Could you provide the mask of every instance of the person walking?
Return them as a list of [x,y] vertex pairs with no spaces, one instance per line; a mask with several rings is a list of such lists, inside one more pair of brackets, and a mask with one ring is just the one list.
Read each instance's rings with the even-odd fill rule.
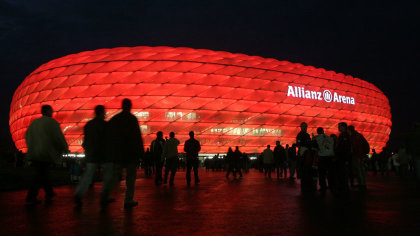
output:
[[138,205],[138,202],[133,200],[135,187],[137,164],[141,158],[142,159],[144,155],[144,150],[139,123],[136,117],[131,113],[132,103],[130,99],[124,99],[122,102],[122,111],[109,120],[111,154],[115,161],[114,180],[116,184],[122,173],[123,169],[126,169],[126,190],[124,204],[124,208],[130,208]]
[[184,150],[186,154],[186,159],[187,169],[186,178],[187,184],[189,187],[191,180],[191,169],[193,169],[194,173],[195,180],[195,184],[198,184],[200,181],[198,175],[198,167],[199,163],[198,154],[201,149],[201,147],[199,141],[194,138],[194,133],[195,132],[191,131],[189,133],[190,139],[187,140],[184,145]]
[[26,198],[26,202],[29,204],[37,204],[42,202],[36,198],[40,188],[43,187],[45,192],[45,202],[50,203],[55,195],[49,176],[49,168],[52,164],[56,163],[63,153],[68,152],[68,146],[59,124],[56,120],[52,118],[53,110],[51,106],[47,105],[43,105],[41,109],[42,117],[39,118],[32,121],[26,132],[25,137],[28,150],[27,156],[29,161],[31,161],[31,167],[36,171],[33,177]]
[[284,148],[280,143],[280,141],[276,141],[276,145],[273,152],[274,158],[274,166],[277,173],[277,179],[279,179],[283,174],[284,172],[284,178],[287,178],[287,167],[286,156],[286,152]]
[[174,185],[174,179],[178,166],[178,150],[177,148],[180,143],[179,140],[175,138],[175,134],[174,132],[170,132],[170,138],[166,141],[164,146],[162,155],[166,160],[165,171],[164,180],[164,184],[166,184],[169,173],[171,170],[171,177],[170,175],[169,185],[172,186]]
[[111,191],[111,185],[113,169],[113,164],[107,152],[107,144],[108,130],[107,123],[105,120],[105,108],[102,104],[95,107],[95,118],[89,121],[84,128],[84,137],[82,145],[85,151],[86,161],[86,170],[78,186],[77,186],[74,198],[76,204],[81,205],[82,203],[82,198],[94,178],[95,172],[98,167],[103,167],[103,181],[101,197],[101,204],[106,205],[110,202],[114,201],[109,195]]
[[156,185],[160,185],[162,181],[162,174],[163,160],[162,155],[165,142],[165,139],[163,139],[163,133],[162,131],[158,131],[156,135],[157,137],[156,139],[152,141],[151,146],[151,152],[155,167],[155,183]]
[[271,178],[271,174],[274,163],[274,157],[273,152],[270,148],[270,145],[267,145],[267,148],[263,151],[262,155],[263,159],[264,167],[265,170],[264,175],[269,177],[270,178]]

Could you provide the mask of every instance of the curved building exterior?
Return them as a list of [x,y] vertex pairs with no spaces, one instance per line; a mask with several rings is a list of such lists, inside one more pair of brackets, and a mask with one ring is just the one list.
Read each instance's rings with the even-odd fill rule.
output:
[[267,144],[274,145],[276,140],[280,140],[282,144],[293,144],[299,129],[300,122],[308,122],[308,132],[316,134],[316,127],[323,126],[327,134],[337,133],[337,124],[343,121],[353,125],[366,137],[372,148],[381,149],[386,143],[389,137],[391,126],[391,115],[388,99],[377,87],[365,81],[342,74],[299,64],[247,55],[188,48],[156,47],[124,47],[83,52],[66,56],[49,62],[41,66],[29,75],[17,89],[12,100],[9,123],[13,139],[18,149],[26,151],[25,132],[32,120],[40,116],[41,105],[48,104],[52,106],[55,112],[53,116],[61,125],[72,152],[84,152],[81,146],[84,124],[94,116],[94,106],[101,104],[106,106],[108,119],[120,111],[122,98],[130,98],[133,102],[133,113],[138,117],[146,146],[154,139],[157,131],[162,130],[167,137],[172,130],[182,144],[188,137],[188,131],[193,130],[202,145],[202,152],[211,153],[226,152],[229,146],[240,146],[241,150],[250,153],[261,152]]

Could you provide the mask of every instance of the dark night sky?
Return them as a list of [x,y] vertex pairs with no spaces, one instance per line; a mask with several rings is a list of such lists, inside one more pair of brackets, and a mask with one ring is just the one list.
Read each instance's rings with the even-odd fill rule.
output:
[[311,1],[303,0],[281,1],[181,1],[139,1],[37,0],[32,1],[16,0],[0,0],[0,63],[1,77],[0,130],[2,138],[8,135],[8,116],[12,95],[24,78],[43,63],[70,54],[88,50],[126,46],[182,46],[194,48],[201,48],[260,56],[310,65],[358,77],[374,84],[384,92],[389,99],[393,116],[392,139],[396,139],[401,133],[407,131],[413,121],[419,121],[419,104],[417,96],[420,92],[418,67],[419,57],[419,1],[380,1],[376,4],[369,1],[350,1],[346,4],[342,1]]

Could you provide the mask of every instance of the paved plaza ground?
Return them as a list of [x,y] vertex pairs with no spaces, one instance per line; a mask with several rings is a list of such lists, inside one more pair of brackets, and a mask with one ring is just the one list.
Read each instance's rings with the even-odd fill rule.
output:
[[99,200],[101,183],[97,183],[87,192],[82,208],[76,208],[73,202],[74,186],[64,186],[55,188],[57,195],[56,200],[49,205],[44,203],[34,206],[26,206],[24,201],[26,192],[22,191],[0,193],[0,235],[192,235],[351,235],[420,235],[420,195],[411,179],[403,179],[393,176],[368,176],[368,191],[364,193],[353,190],[348,197],[336,198],[329,191],[325,197],[321,197],[318,193],[314,196],[303,196],[300,191],[299,181],[293,182],[286,180],[268,179],[256,170],[252,170],[241,179],[235,180],[226,180],[224,172],[210,172],[200,169],[201,183],[187,188],[185,180],[185,172],[178,172],[175,181],[175,186],[155,186],[152,178],[146,178],[140,172],[136,184],[135,200],[139,201],[139,206],[129,210],[123,209],[123,198],[125,189],[123,180],[113,195],[117,200],[104,209],[100,208]]

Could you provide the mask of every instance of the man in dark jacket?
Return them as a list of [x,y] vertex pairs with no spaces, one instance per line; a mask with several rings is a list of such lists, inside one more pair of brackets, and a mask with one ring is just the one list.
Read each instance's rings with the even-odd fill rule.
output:
[[85,150],[86,160],[87,163],[85,172],[82,179],[77,187],[74,199],[77,204],[81,205],[82,201],[82,197],[93,180],[96,169],[100,166],[103,168],[103,182],[102,189],[101,204],[105,205],[114,200],[108,197],[111,190],[112,172],[113,164],[106,150],[107,144],[106,145],[108,135],[107,124],[105,120],[105,109],[103,105],[99,105],[95,107],[95,118],[89,121],[84,128],[84,138],[82,146]]
[[140,127],[137,119],[134,115],[130,113],[132,106],[131,100],[125,98],[122,103],[122,111],[116,115],[109,121],[111,153],[115,160],[115,170],[114,181],[118,180],[124,167],[126,170],[126,185],[127,187],[125,196],[124,207],[128,208],[139,205],[136,201],[133,201],[136,176],[137,164],[144,154],[144,150]]
[[195,132],[191,131],[189,133],[190,139],[185,142],[184,146],[184,150],[186,154],[187,173],[186,174],[187,185],[189,186],[191,181],[191,169],[193,168],[195,180],[195,184],[198,184],[200,181],[198,175],[198,164],[199,166],[198,154],[201,149],[200,143],[194,137],[194,133]]
[[151,152],[152,156],[155,166],[155,183],[156,185],[160,185],[163,179],[162,178],[163,158],[162,159],[163,148],[165,143],[165,139],[163,139],[163,133],[162,131],[158,131],[156,135],[158,135],[156,139],[152,141],[151,146]]

